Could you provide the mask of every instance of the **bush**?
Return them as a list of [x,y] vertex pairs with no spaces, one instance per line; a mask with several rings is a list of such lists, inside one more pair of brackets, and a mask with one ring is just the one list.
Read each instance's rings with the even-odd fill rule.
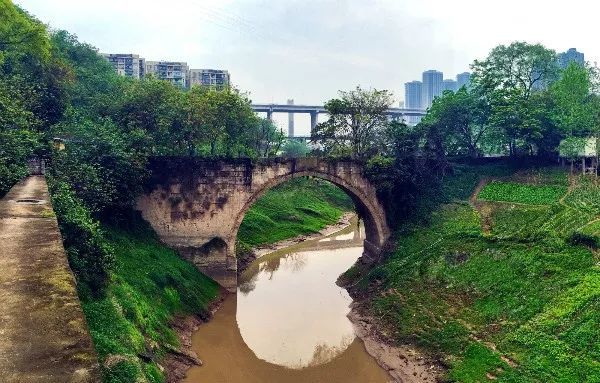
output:
[[0,198],[4,196],[10,189],[14,184],[27,175],[27,167],[14,164],[9,164],[0,162]]
[[113,250],[106,240],[98,222],[91,217],[90,211],[86,208],[81,200],[77,198],[68,184],[50,179],[50,186],[53,207],[56,214],[71,268],[77,277],[79,284],[80,291],[88,289],[94,295],[102,295],[109,279],[109,273],[114,263],[114,257]]

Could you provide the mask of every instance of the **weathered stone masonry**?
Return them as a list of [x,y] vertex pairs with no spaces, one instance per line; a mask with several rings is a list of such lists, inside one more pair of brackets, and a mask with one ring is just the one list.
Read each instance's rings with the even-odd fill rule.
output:
[[233,160],[207,160],[173,157],[153,158],[149,164],[153,175],[144,195],[138,199],[137,208],[166,244],[176,249],[202,271],[213,278],[226,288],[235,289],[237,283],[236,271],[235,246],[238,229],[247,211],[258,198],[269,189],[294,177],[313,176],[328,180],[341,188],[353,199],[359,213],[364,220],[366,229],[365,252],[376,256],[390,236],[384,211],[377,199],[375,189],[363,175],[362,165],[352,161],[333,161],[315,158],[265,160],[254,162],[243,159]]

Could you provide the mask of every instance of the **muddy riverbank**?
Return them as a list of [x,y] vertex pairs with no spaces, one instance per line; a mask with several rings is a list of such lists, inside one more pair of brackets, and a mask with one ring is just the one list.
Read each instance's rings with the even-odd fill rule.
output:
[[[387,383],[391,381],[409,383],[438,381],[441,368],[409,346],[394,347],[378,330],[376,319],[368,316],[360,303],[355,302],[348,296],[339,314],[326,313],[316,307],[297,307],[302,300],[321,299],[327,285],[332,284],[339,273],[347,269],[362,252],[362,231],[356,227],[356,219],[353,214],[346,214],[337,224],[327,227],[319,234],[298,237],[261,248],[257,252],[261,259],[249,264],[248,270],[240,277],[238,295],[223,295],[222,306],[213,306],[214,319],[207,323],[207,318],[183,318],[175,324],[181,339],[181,350],[171,355],[166,366],[169,373],[169,382],[193,383],[206,381],[230,383],[243,382],[261,382],[275,379],[286,383],[316,381],[326,376],[329,382],[363,381]],[[337,346],[335,342],[316,346],[315,351],[301,357],[302,364],[286,364],[285,360],[276,361],[283,356],[308,345],[296,344],[299,338],[322,337],[333,330],[349,325],[350,336]],[[354,259],[331,275],[322,269],[302,283],[301,275],[314,262],[347,262],[348,258]],[[281,284],[265,297],[264,284],[273,284],[272,279],[292,283],[291,290],[308,289],[301,297],[292,297],[285,284]],[[299,334],[306,328],[316,328],[311,323],[313,319],[326,322],[331,321],[332,326],[317,336],[311,333]],[[264,339],[283,337],[286,331],[293,331],[294,336],[284,341],[283,348],[276,350],[278,344],[265,344]],[[325,275],[332,280],[319,286]],[[259,300],[248,298],[248,294],[262,296]],[[341,323],[337,315],[346,318],[347,325]],[[327,302],[320,302],[318,307],[332,306]],[[284,322],[289,330],[276,328]],[[268,319],[260,315],[264,312],[269,312]],[[316,251],[326,251],[320,255],[312,254]],[[301,321],[290,320],[300,316]],[[264,328],[269,329],[266,337]]]
[[359,302],[353,302],[348,317],[352,323],[357,337],[363,341],[366,350],[377,362],[382,368],[388,372],[395,382],[404,383],[434,383],[439,381],[443,374],[444,370],[439,364],[416,349],[407,345],[398,346],[394,346],[390,339],[383,335],[377,324],[377,320],[366,312]]
[[171,327],[176,333],[179,340],[179,348],[174,348],[169,351],[162,361],[161,365],[165,373],[167,383],[179,383],[185,378],[188,371],[192,366],[201,366],[203,362],[192,348],[192,336],[198,330],[200,326],[210,321],[215,314],[221,307],[225,299],[230,293],[225,289],[221,289],[219,296],[211,305],[207,313],[177,317],[171,321]]

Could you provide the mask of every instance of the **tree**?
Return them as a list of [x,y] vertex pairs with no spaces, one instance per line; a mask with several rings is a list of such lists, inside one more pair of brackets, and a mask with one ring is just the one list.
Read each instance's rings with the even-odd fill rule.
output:
[[443,96],[435,99],[422,123],[430,127],[434,125],[443,137],[443,144],[445,153],[455,155],[467,155],[471,157],[478,157],[482,154],[481,142],[485,134],[489,129],[486,119],[486,114],[485,105],[473,94],[464,87],[455,92],[444,92]]
[[288,139],[283,147],[283,153],[282,153],[284,157],[294,158],[303,157],[307,155],[311,150],[305,141],[301,140]]
[[250,101],[243,94],[232,88],[226,88],[222,90],[218,90],[206,87],[199,87],[198,92],[202,93],[201,102],[197,105],[200,109],[199,113],[203,116],[203,141],[209,145],[209,154],[213,156],[218,155],[239,156],[248,154],[248,144],[252,141],[253,129],[258,127],[256,117],[250,106]]
[[540,117],[543,113],[533,96],[546,88],[557,78],[558,70],[556,53],[538,44],[533,45],[522,42],[516,42],[507,46],[501,45],[494,48],[485,60],[481,61],[476,60],[472,66],[473,71],[472,82],[473,86],[489,106],[490,112],[490,117],[489,121],[492,126],[502,131],[502,138],[511,156],[516,155],[520,149],[531,152],[536,141],[542,138]]
[[115,114],[114,119],[129,135],[140,137],[139,149],[157,155],[164,155],[179,154],[186,151],[183,128],[185,115],[184,111],[181,91],[169,82],[149,77],[135,82],[125,89],[122,103]]
[[317,125],[315,129],[311,134],[313,140],[320,143],[328,153],[340,155],[350,155],[356,158],[367,158],[377,152],[383,131],[388,123],[386,112],[392,102],[392,94],[385,90],[379,90],[373,89],[365,90],[358,86],[352,91],[340,91],[340,98],[330,100],[324,106],[330,116],[328,121]]
[[46,61],[49,57],[50,44],[45,26],[41,23],[30,16],[24,11],[16,6],[9,0],[0,0],[0,29],[0,64],[7,66],[17,65],[28,57],[33,58],[38,61]]
[[560,155],[570,161],[570,170],[573,174],[574,167],[574,163],[584,152],[585,147],[587,142],[586,138],[579,137],[575,137],[571,136],[561,141],[559,148]]
[[554,83],[550,89],[554,102],[553,118],[564,134],[568,136],[586,136],[590,134],[597,124],[594,107],[593,97],[591,91],[592,87],[589,70],[572,62],[563,72],[560,79]]
[[252,154],[261,157],[268,157],[272,155],[276,155],[279,150],[280,149],[284,139],[284,134],[272,121],[267,119],[256,117],[253,125],[252,123],[248,136],[249,136],[248,147],[254,150]]
[[77,36],[62,30],[52,31],[50,38],[52,46],[51,50],[54,58],[70,68],[69,75],[70,81],[64,85],[69,95],[70,104],[90,116],[113,116],[123,102],[123,95],[127,94],[126,87],[131,85],[132,80],[124,76],[119,76],[108,62],[100,55],[95,47],[77,40]]

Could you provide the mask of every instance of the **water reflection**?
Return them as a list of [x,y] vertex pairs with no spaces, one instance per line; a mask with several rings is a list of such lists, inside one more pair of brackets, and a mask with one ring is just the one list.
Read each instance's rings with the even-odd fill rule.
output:
[[355,222],[350,227],[327,238],[325,242],[321,239],[304,242],[300,245],[267,255],[259,259],[242,275],[237,304],[237,322],[244,341],[260,359],[290,368],[300,368],[328,362],[347,348],[354,338],[353,328],[346,316],[351,299],[345,290],[335,285],[337,277],[355,263],[362,253],[361,228]]
[[362,253],[362,229],[355,224],[342,231],[334,234],[326,242],[321,239],[309,241],[266,255],[255,261],[241,277],[237,296],[228,297],[211,322],[200,327],[193,340],[193,348],[204,362],[204,366],[191,369],[185,382],[191,383],[208,382],[246,383],[271,382],[293,383],[298,382],[362,382],[383,383],[389,380],[386,374],[365,351],[361,341],[356,339],[350,322],[346,317],[351,300],[346,291],[335,284],[337,277],[354,263]]
[[[350,334],[343,338],[338,346],[326,344],[317,344],[314,349],[312,359],[306,365],[311,367],[317,366],[331,362],[332,360],[343,352],[351,345],[355,338],[355,336]],[[305,366],[299,365],[300,368]]]

